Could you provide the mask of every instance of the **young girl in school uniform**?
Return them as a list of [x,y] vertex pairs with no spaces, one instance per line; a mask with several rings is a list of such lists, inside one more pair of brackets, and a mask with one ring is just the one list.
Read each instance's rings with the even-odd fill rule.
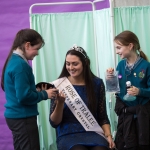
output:
[[[120,93],[116,94],[116,100],[115,111],[118,116],[118,121],[117,132],[115,141],[116,147],[120,150],[150,150],[150,64],[145,54],[141,49],[139,41],[137,37],[133,32],[129,31],[123,31],[114,38],[115,46],[116,50],[116,54],[118,54],[122,60],[118,64],[116,69],[118,72],[119,83],[120,89]],[[130,96],[135,96],[135,99],[129,100],[123,99],[127,92]],[[126,81],[130,81],[132,85],[132,88],[126,89]],[[106,70],[110,73],[113,73],[114,69],[110,68]]]
[[57,89],[51,89],[39,91],[36,90],[35,82],[33,73],[31,68],[27,60],[32,60],[37,55],[39,50],[44,44],[44,40],[39,33],[32,29],[22,29],[17,33],[10,51],[5,63],[2,71],[1,84],[2,89],[4,90],[6,99],[4,117],[5,115],[7,125],[12,132],[13,138],[14,150],[40,150],[39,139],[38,129],[37,124],[37,115],[39,114],[37,108],[37,103],[43,100],[47,100],[48,98],[52,98],[56,96]]

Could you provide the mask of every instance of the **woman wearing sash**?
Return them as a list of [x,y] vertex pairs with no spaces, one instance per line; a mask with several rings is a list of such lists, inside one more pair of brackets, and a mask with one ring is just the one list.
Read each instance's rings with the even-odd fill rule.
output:
[[66,57],[62,71],[59,78],[67,77],[67,78],[76,91],[95,118],[99,125],[104,131],[104,135],[103,136],[93,131],[86,131],[81,124],[73,114],[65,103],[65,99],[62,98],[58,100],[56,99],[51,101],[50,118],[50,122],[52,127],[56,128],[57,136],[57,144],[58,150],[107,150],[110,148],[114,148],[114,143],[112,139],[110,128],[110,123],[106,112],[105,95],[105,89],[103,81],[99,78],[95,76],[92,72],[90,68],[90,60],[86,53],[82,47],[75,46],[67,52]]

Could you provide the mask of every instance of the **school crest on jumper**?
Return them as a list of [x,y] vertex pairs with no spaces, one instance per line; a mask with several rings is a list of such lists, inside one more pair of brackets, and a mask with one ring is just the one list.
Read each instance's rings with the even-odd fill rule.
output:
[[139,78],[144,78],[145,74],[145,70],[142,69],[140,73],[139,71],[138,77],[139,75]]

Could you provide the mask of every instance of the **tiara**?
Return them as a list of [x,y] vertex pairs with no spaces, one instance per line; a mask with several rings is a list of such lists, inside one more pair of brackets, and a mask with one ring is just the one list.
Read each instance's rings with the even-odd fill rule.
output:
[[74,50],[80,52],[83,56],[84,54],[85,59],[86,57],[87,56],[83,53],[84,51],[80,46],[79,48],[76,44],[71,48],[70,49],[70,50]]

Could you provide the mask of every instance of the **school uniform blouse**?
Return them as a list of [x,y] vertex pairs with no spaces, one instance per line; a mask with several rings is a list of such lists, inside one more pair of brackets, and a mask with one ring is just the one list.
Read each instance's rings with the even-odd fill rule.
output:
[[[75,145],[79,144],[91,146],[101,145],[102,146],[108,147],[108,142],[101,136],[95,132],[87,131],[85,131],[85,130],[67,106],[68,105],[64,104],[63,117],[63,118],[60,124],[56,125],[50,120],[52,127],[56,128],[57,138],[57,144],[58,150],[68,150]],[[109,122],[108,117],[106,112],[105,95],[105,88],[102,79],[98,78],[96,78],[94,79],[95,87],[97,108],[97,112],[95,116],[95,118],[99,124],[101,126],[105,124],[109,124]],[[86,105],[87,105],[86,87],[81,85],[73,85],[73,86]],[[52,100],[51,103],[50,116],[54,110],[55,106],[54,100]]]

